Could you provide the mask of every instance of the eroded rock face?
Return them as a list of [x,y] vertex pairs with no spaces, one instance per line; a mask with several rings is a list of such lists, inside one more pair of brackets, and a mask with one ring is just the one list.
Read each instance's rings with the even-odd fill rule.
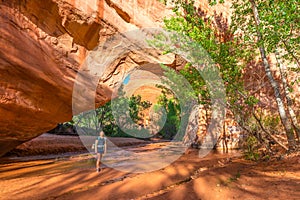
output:
[[[31,139],[50,129],[54,128],[58,123],[70,120],[72,116],[72,92],[74,81],[79,70],[86,57],[97,45],[116,33],[129,31],[144,27],[162,27],[164,17],[171,15],[172,11],[156,0],[30,0],[0,0],[0,135],[0,156],[21,143]],[[97,89],[96,104],[101,105],[110,99],[112,86],[120,82],[124,71],[129,70],[141,64],[149,62],[144,60],[143,56],[136,52],[131,52],[117,60],[111,66]],[[176,67],[176,61],[165,60],[161,57],[161,62],[172,67]],[[219,10],[228,14],[229,10]],[[201,4],[202,8],[208,6]]]
[[[162,4],[156,1],[139,1],[133,6],[134,1],[92,0],[33,0],[29,1],[11,0],[0,0],[0,7],[0,128],[0,156],[17,145],[35,137],[56,126],[58,122],[62,122],[70,120],[72,116],[72,90],[76,74],[88,53],[96,47],[99,43],[117,32],[123,32],[136,29],[140,27],[158,27],[167,11]],[[121,65],[125,63],[117,63],[110,68],[111,74],[107,73],[109,85],[105,83],[98,87],[96,103],[100,105],[108,101],[110,97],[111,83],[120,81],[118,70],[124,70]],[[128,69],[135,64],[134,52],[130,61],[134,64],[128,65]]]

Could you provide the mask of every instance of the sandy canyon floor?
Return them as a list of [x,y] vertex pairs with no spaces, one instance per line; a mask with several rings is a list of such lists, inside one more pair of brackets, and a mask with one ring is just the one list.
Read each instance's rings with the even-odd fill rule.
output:
[[[133,199],[139,200],[144,199],[163,200],[172,199],[176,200],[203,199],[214,200],[241,199],[245,200],[268,199],[282,199],[286,200],[295,199],[300,199],[300,156],[296,155],[277,160],[273,160],[265,162],[254,162],[243,160],[239,152],[232,152],[227,154],[212,152],[203,158],[199,158],[197,149],[190,149],[176,161],[170,165],[157,171],[137,174],[119,171],[105,166],[100,173],[95,173],[95,159],[90,153],[85,152],[78,138],[69,136],[52,136],[46,135],[31,142],[27,149],[32,155],[37,154],[46,147],[51,153],[57,153],[53,149],[61,148],[68,152],[68,141],[72,141],[70,148],[81,153],[59,154],[64,156],[53,155],[32,157],[26,154],[26,147],[20,147],[18,153],[24,157],[9,156],[0,160],[0,200],[29,199],[97,199],[103,200],[108,199],[128,200]],[[116,139],[115,143],[128,149],[140,150],[142,152],[150,152],[165,144],[163,142],[153,143],[132,139]],[[33,147],[38,144],[40,149]]]

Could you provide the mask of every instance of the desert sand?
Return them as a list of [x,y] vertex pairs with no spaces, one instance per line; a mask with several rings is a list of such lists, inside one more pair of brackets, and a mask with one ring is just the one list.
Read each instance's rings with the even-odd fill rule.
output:
[[[280,159],[273,159],[263,162],[254,162],[244,160],[239,152],[222,153],[213,151],[205,157],[199,158],[197,149],[188,149],[177,161],[166,167],[156,171],[141,174],[123,172],[104,166],[100,173],[95,172],[95,159],[89,152],[74,153],[64,156],[49,157],[45,156],[38,159],[32,156],[16,157],[12,155],[1,160],[0,169],[0,200],[25,199],[97,199],[104,200],[109,199],[128,200],[133,199],[174,200],[205,199],[209,200],[232,199],[283,199],[287,200],[300,198],[300,155],[287,156]],[[136,148],[138,144],[140,149],[146,149],[150,151],[162,145],[162,143],[149,144],[133,139],[130,147],[127,139],[125,149]],[[61,136],[68,140],[71,136]]]

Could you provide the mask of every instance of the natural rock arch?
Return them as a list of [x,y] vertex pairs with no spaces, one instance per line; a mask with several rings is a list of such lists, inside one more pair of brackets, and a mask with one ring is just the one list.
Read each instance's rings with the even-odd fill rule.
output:
[[[137,1],[132,9],[132,1],[122,1],[123,6],[118,5],[118,1],[80,0],[47,0],[43,1],[37,0],[28,1],[22,0],[0,0],[0,117],[0,156],[18,145],[35,137],[55,127],[57,123],[67,121],[72,118],[72,89],[76,75],[88,52],[96,47],[98,43],[105,40],[113,34],[143,27],[161,27],[163,18],[170,15],[171,11],[155,0]],[[137,52],[131,52],[115,62],[109,77],[107,82],[98,87],[97,104],[101,105],[108,101],[111,91],[110,85],[120,81],[120,65],[125,65],[127,61],[132,65],[139,65],[141,62]],[[175,68],[181,62],[175,60],[164,63]]]

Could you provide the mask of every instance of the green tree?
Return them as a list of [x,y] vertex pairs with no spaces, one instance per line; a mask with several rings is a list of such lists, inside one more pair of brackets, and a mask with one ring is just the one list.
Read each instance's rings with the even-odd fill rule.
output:
[[[242,32],[243,36],[241,42],[248,47],[247,49],[252,56],[252,58],[256,58],[255,50],[258,49],[268,78],[274,91],[276,101],[278,109],[278,112],[288,140],[289,148],[293,149],[295,145],[294,133],[291,121],[294,122],[294,125],[297,129],[297,123],[294,118],[290,118],[285,109],[284,98],[280,92],[280,83],[276,81],[271,70],[271,64],[267,56],[279,50],[286,52],[281,58],[286,59],[290,63],[295,62],[299,64],[297,57],[299,53],[299,19],[298,15],[299,9],[299,2],[297,1],[258,0],[240,1],[236,0],[233,3],[234,13],[232,19],[234,30]],[[285,94],[290,104],[287,85],[284,84]],[[287,105],[289,106],[290,115],[294,113],[291,112],[291,105]],[[285,72],[280,70],[283,76]],[[283,77],[284,82],[285,77]]]
[[159,99],[159,104],[163,106],[167,112],[167,116],[166,123],[163,130],[168,129],[168,136],[172,135],[174,140],[181,141],[185,134],[186,128],[187,127],[190,114],[193,108],[197,103],[197,98],[195,92],[189,83],[183,75],[168,67],[161,65],[161,66],[164,71],[164,78],[162,82],[165,86],[159,86],[162,90],[162,94]]
[[124,127],[133,128],[133,126],[137,126],[138,121],[142,119],[143,115],[142,112],[146,109],[150,108],[151,104],[149,101],[143,101],[140,95],[133,95],[129,97],[124,96],[123,87],[121,87],[119,91],[119,97],[113,100],[94,110],[89,111],[85,112],[73,117],[71,123],[78,128],[79,128],[87,134],[97,134],[101,128],[107,135],[114,136],[124,136],[128,137],[130,136],[120,129],[120,126]]
[[[221,76],[224,81],[226,90],[227,102],[224,102],[225,106],[229,108],[234,114],[242,126],[249,117],[249,112],[245,112],[246,109],[251,109],[254,105],[254,101],[251,105],[246,103],[246,99],[243,97],[248,94],[243,87],[242,70],[245,65],[241,62],[243,58],[247,59],[246,51],[242,48],[240,48],[238,42],[234,37],[227,22],[222,17],[217,15],[212,18],[206,16],[205,12],[199,8],[195,8],[193,0],[187,1],[176,1],[177,8],[175,7],[176,16],[164,20],[166,29],[168,30],[175,31],[192,39],[194,43],[198,44],[206,50],[204,53],[209,55],[212,60],[216,63]],[[211,109],[211,97],[218,83],[213,83],[213,84],[205,82],[198,70],[188,63],[180,72],[189,83],[194,91],[194,95],[198,97],[199,103],[204,104],[207,109]],[[210,71],[210,67],[205,67],[201,73],[209,77]],[[201,59],[205,59],[205,55],[194,55],[200,59],[200,67],[201,65]]]
[[[288,84],[284,85],[285,95],[288,103],[289,115],[285,111],[284,99],[279,90],[279,83],[275,80],[271,71],[271,65],[266,57],[280,49],[278,61],[283,60],[281,63],[295,63],[298,67],[293,67],[294,72],[299,70],[299,62],[298,58],[299,52],[299,3],[297,0],[289,1],[267,0],[251,0],[245,1],[233,0],[233,7],[232,25],[230,26],[218,15],[207,17],[206,13],[200,8],[194,8],[194,0],[175,0],[177,6],[174,10],[177,14],[177,16],[165,20],[166,28],[186,35],[201,44],[207,51],[213,60],[218,63],[221,74],[226,86],[227,101],[227,105],[230,110],[235,116],[239,124],[250,133],[253,133],[250,122],[254,119],[255,126],[260,127],[262,131],[267,133],[256,113],[259,101],[244,88],[242,69],[260,54],[265,68],[266,73],[273,88],[281,121],[285,129],[290,148],[293,148],[295,141],[291,121],[297,131],[298,124],[291,108],[292,101],[289,97],[289,92]],[[199,89],[198,94],[207,94],[206,88],[201,79],[196,80],[198,75],[190,73],[190,67],[181,73],[188,78],[191,85]],[[279,65],[282,70],[283,83],[286,73],[285,68]],[[211,4],[221,3],[224,1],[210,1]],[[274,141],[277,138],[272,137]]]
[[159,96],[157,104],[163,108],[166,112],[166,120],[164,125],[160,133],[164,138],[169,139],[173,139],[174,136],[178,133],[180,124],[181,116],[181,112],[180,105],[177,98],[176,98],[174,93],[169,89],[165,87],[158,85],[157,87],[161,89],[163,93]]

